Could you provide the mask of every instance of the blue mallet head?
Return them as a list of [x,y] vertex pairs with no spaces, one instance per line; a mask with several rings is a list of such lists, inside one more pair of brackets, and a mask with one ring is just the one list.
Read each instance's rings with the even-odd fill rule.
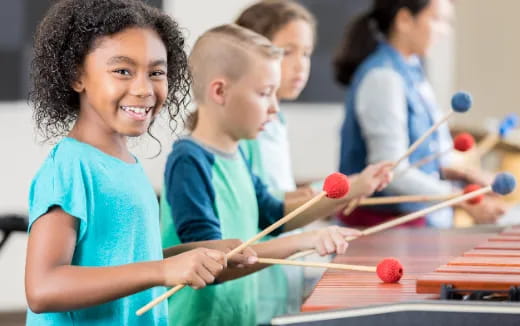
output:
[[510,127],[511,126],[513,128],[517,128],[520,122],[520,120],[519,116],[515,113],[510,113],[512,114],[507,115],[505,119],[506,120],[508,121]]
[[495,178],[494,182],[492,184],[492,188],[493,192],[503,195],[506,195],[514,191],[514,190],[516,186],[516,180],[514,176],[512,174],[508,173],[499,173]]
[[509,132],[518,127],[519,121],[519,116],[513,113],[505,117],[501,122],[499,126],[499,135],[501,138],[505,138]]
[[472,98],[470,94],[465,92],[458,92],[452,96],[451,103],[452,109],[456,112],[460,113],[464,113],[468,111],[471,108],[472,104]]

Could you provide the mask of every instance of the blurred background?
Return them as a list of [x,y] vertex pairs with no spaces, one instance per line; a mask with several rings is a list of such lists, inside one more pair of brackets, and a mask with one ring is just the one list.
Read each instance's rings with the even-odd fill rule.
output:
[[[425,63],[440,105],[448,111],[451,94],[458,89],[471,92],[475,103],[470,113],[449,121],[453,130],[469,131],[478,137],[495,128],[505,115],[512,112],[519,114],[520,43],[515,36],[520,29],[520,20],[516,17],[520,11],[520,0],[445,0],[445,15],[452,24],[446,27],[446,37],[434,46]],[[34,131],[30,106],[27,101],[27,93],[30,86],[28,71],[31,58],[32,35],[39,20],[45,12],[51,1],[15,0],[1,0],[0,5],[0,146],[1,150],[0,169],[0,216],[8,214],[26,215],[28,190],[31,179],[49,151],[51,145],[41,144]],[[343,104],[344,91],[332,81],[331,57],[343,33],[345,24],[371,4],[366,0],[301,0],[318,18],[318,44],[312,60],[311,77],[306,89],[297,102],[281,104],[288,120],[294,173],[298,181],[318,179],[338,168],[339,128],[344,115]],[[157,0],[148,2],[165,10],[175,18],[183,28],[190,46],[203,31],[216,25],[233,21],[241,10],[253,2],[249,0]],[[0,251],[0,325],[9,325],[7,321],[17,319],[15,312],[23,312],[26,308],[23,283],[26,237],[24,231],[12,234]],[[145,136],[132,142],[134,151],[140,158],[156,190],[160,193],[164,163],[174,138],[164,121],[158,121],[155,132],[163,144],[161,155],[152,159],[146,159],[156,154],[160,147]],[[483,162],[490,170],[507,169],[519,175],[520,132],[516,130]]]

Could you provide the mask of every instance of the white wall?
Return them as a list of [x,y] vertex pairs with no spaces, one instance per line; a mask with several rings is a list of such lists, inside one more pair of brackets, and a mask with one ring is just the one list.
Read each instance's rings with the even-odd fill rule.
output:
[[242,9],[256,1],[250,0],[231,0],[219,1],[197,0],[165,0],[165,11],[172,15],[177,21],[187,32],[188,45],[192,45],[198,36],[208,29],[221,24],[229,23],[235,20]]
[[[434,85],[442,105],[446,105],[454,88],[463,88],[472,91],[477,103],[474,110],[458,122],[478,129],[484,126],[483,116],[500,118],[502,114],[513,111],[520,112],[516,104],[520,74],[518,60],[520,56],[520,42],[515,39],[513,31],[520,31],[520,20],[515,19],[514,14],[520,10],[520,3],[516,0],[457,0],[457,13],[461,15],[456,37],[443,42],[434,51],[434,55],[429,63]],[[27,191],[32,177],[48,152],[49,146],[42,146],[35,142],[30,108],[24,103],[0,103],[0,214],[6,212],[27,212]],[[342,104],[328,105],[306,105],[296,103],[282,105],[290,125],[289,134],[295,174],[298,181],[319,178],[335,170],[337,165],[339,127],[343,117]],[[246,0],[209,1],[205,0],[177,0],[167,2],[166,8],[188,32],[188,44],[192,44],[195,38],[207,28],[233,20],[240,10],[253,1]],[[26,235],[16,235],[0,253],[0,310],[23,309],[25,305],[23,286],[23,272]],[[158,132],[163,145],[163,152],[159,157],[151,160],[143,158],[154,154],[157,146],[146,138],[137,141],[134,150],[140,156],[155,189],[159,190],[162,183],[162,175],[165,159],[173,139],[163,121],[158,122]],[[453,53],[456,48],[457,54],[455,64]]]

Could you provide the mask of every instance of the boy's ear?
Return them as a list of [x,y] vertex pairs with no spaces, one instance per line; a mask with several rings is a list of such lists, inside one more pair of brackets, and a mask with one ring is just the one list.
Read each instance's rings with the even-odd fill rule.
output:
[[220,105],[224,105],[225,104],[225,100],[227,93],[227,84],[226,80],[222,79],[214,79],[210,84],[208,90],[209,94],[208,94],[212,102],[213,102]]

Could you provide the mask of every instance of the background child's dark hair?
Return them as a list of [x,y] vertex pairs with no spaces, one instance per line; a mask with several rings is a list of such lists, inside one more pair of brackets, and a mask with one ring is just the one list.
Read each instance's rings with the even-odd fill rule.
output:
[[316,25],[316,21],[314,16],[303,6],[291,0],[264,0],[256,3],[244,10],[238,18],[235,23],[240,26],[250,29],[272,40],[275,34],[287,24],[295,20],[302,20],[308,23],[315,31]]
[[34,117],[37,129],[46,140],[65,135],[69,131],[79,112],[79,95],[71,87],[72,82],[78,77],[79,70],[87,54],[93,50],[99,37],[115,34],[129,27],[146,27],[156,31],[164,43],[167,51],[167,66],[168,96],[165,103],[170,119],[170,127],[174,130],[176,125],[175,118],[186,106],[189,101],[190,76],[187,63],[187,56],[184,51],[185,40],[176,22],[166,14],[138,0],[62,0],[55,3],[47,13],[36,31],[34,43],[34,56],[31,72],[33,84],[29,99],[34,105]]
[[375,0],[371,10],[357,18],[352,24],[347,26],[344,39],[340,46],[333,62],[336,79],[340,84],[347,85],[350,83],[354,73],[359,65],[376,49],[379,39],[388,37],[393,27],[395,18],[399,10],[403,8],[408,9],[414,17],[429,5],[430,0]]

